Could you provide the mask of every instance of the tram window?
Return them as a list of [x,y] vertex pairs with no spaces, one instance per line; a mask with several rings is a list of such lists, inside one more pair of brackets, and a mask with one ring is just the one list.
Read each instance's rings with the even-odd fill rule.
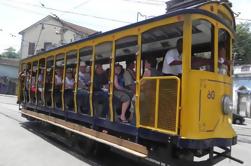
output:
[[126,120],[132,121],[134,116],[133,115],[135,111],[134,112],[135,104],[135,87],[136,89],[135,83],[136,77],[135,68],[135,64],[136,54],[138,50],[138,44],[137,36],[129,36],[131,37],[127,37],[117,40],[115,44],[116,51],[115,58],[116,63],[114,68],[115,68],[114,84],[113,99],[113,110],[115,114],[115,116],[119,116],[118,118],[123,121],[128,121]]
[[37,99],[38,105],[43,105],[44,103],[44,96],[43,98],[44,94],[44,84],[43,86],[44,80],[45,64],[45,59],[43,59],[39,60],[38,76],[37,81]]
[[38,63],[36,60],[34,63],[33,61],[31,76],[31,84],[30,89],[31,101],[34,105],[36,101],[36,95],[35,97],[37,86],[36,87],[36,82],[37,76],[36,78],[37,74]]
[[95,116],[100,117],[104,118],[108,117],[109,109],[109,90],[110,70],[110,59],[112,55],[112,42],[107,42],[96,46],[95,51],[95,70],[94,75],[93,90],[94,92],[93,97]]
[[144,60],[142,68],[143,72],[141,73],[146,76],[157,76],[162,75],[162,71],[166,74],[172,74],[176,75],[178,73],[175,71],[166,71],[166,67],[165,67],[164,68],[163,70],[163,63],[166,66],[170,64],[166,63],[164,63],[164,61],[167,57],[165,56],[168,51],[173,50],[177,50],[177,44],[176,46],[177,40],[178,40],[182,38],[183,34],[183,22],[177,22],[179,23],[175,23],[155,28],[147,31],[143,33],[142,38],[142,59]]
[[67,53],[66,64],[66,68],[65,83],[64,90],[65,88],[64,95],[64,102],[66,110],[70,111],[74,111],[74,96],[75,80],[76,72],[77,56],[77,52],[75,51],[73,52]]
[[64,54],[61,54],[56,56],[55,70],[54,73],[55,71],[54,86],[54,92],[53,90],[54,94],[53,94],[54,96],[54,103],[56,108],[61,108],[62,106],[62,91],[61,93],[62,89],[63,80],[64,64]]
[[214,26],[209,22],[205,20],[199,19],[201,20],[194,20],[192,24],[192,55],[191,66],[193,70],[209,71],[213,72],[214,70]]
[[29,86],[29,69],[30,71],[28,64],[22,64],[22,69],[24,70],[20,73],[19,74],[20,79],[21,83],[20,90],[20,101],[24,102],[24,103],[28,102],[29,98],[28,92]]
[[25,89],[26,93],[25,91],[26,95],[26,102],[30,102],[30,94],[31,80],[31,72],[32,74],[31,67],[31,63],[28,63],[27,65],[25,79]]
[[52,99],[51,97],[53,81],[53,75],[54,61],[54,57],[50,57],[46,59],[46,72],[45,70],[46,74],[45,79],[44,94],[45,106],[51,107],[52,105]]
[[21,72],[20,70],[18,75],[19,85],[19,96],[18,100],[19,99],[18,101],[19,103],[24,102],[24,94],[25,80],[25,76],[26,72],[25,74],[26,70],[25,71],[26,67],[26,64],[21,64]]
[[79,62],[78,81],[77,101],[77,106],[78,112],[82,113],[83,114],[90,114],[90,106],[89,102],[90,92],[91,71],[92,62],[90,61],[92,58],[93,51],[92,47],[88,47],[80,49]]
[[230,36],[228,32],[226,30],[220,29],[218,35],[218,73],[225,75],[230,75],[230,67],[231,63],[230,56]]

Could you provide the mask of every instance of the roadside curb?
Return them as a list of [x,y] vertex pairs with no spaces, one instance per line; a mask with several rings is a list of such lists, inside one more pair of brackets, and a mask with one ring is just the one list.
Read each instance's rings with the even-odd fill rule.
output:
[[237,138],[238,143],[239,142],[251,144],[251,140],[250,137],[242,136],[238,135]]

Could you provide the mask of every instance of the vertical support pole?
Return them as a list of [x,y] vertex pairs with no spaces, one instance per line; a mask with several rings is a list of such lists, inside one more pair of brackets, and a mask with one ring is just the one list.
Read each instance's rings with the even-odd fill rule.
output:
[[211,55],[214,56],[214,72],[217,73],[219,72],[218,63],[218,55],[219,57],[218,52],[218,48],[219,50],[218,45],[218,26],[216,25],[214,29],[214,35],[213,33],[214,39],[213,37],[212,41],[214,44],[214,48],[215,49],[211,50],[215,52]]
[[40,60],[38,60],[37,64],[37,68],[36,73],[37,71],[36,76],[35,81],[36,79],[35,88],[36,86],[35,95],[36,101],[36,105],[38,105],[38,81],[39,73],[40,69],[39,71],[40,67]]
[[154,126],[157,130],[158,126],[158,114],[159,100],[159,89],[160,79],[156,79],[156,85],[155,100],[155,124]]
[[95,65],[95,45],[93,45],[92,52],[92,56],[91,60],[92,64],[91,69],[91,79],[90,90],[90,94],[89,99],[90,109],[91,117],[95,116],[94,115],[93,106],[92,98],[93,100],[93,90],[94,84],[93,86],[94,81]]
[[33,62],[31,62],[31,67],[29,77],[29,84],[28,89],[29,87],[28,91],[29,95],[29,103],[31,103],[31,90],[32,78],[33,66]]
[[62,102],[61,100],[62,104],[62,111],[65,111],[64,96],[65,83],[66,69],[67,64],[65,63],[67,63],[67,59],[66,55],[68,54],[64,53],[64,68],[62,82],[61,97]]
[[110,67],[111,71],[110,75],[109,94],[109,103],[110,117],[110,121],[113,122],[114,120],[113,102],[113,95],[114,79],[114,69],[115,59],[116,49],[115,40],[113,40],[112,45],[112,53]]
[[55,80],[55,75],[56,61],[56,56],[54,56],[53,59],[53,64],[52,71],[53,69],[52,74],[52,83],[51,90],[51,94],[52,104],[51,102],[52,106],[51,104],[52,108],[55,108],[54,94]]
[[138,51],[136,57],[136,96],[135,94],[136,100],[136,110],[135,108],[136,116],[136,127],[139,128],[140,124],[140,83],[141,67],[141,61],[142,47],[141,42],[142,44],[141,40],[142,42],[142,37],[140,32],[140,28],[137,30],[139,31],[138,38]]
[[19,105],[19,109],[20,109],[21,99],[21,93],[22,95],[21,91],[22,87],[21,89],[22,85],[22,83],[21,79],[20,74],[23,70],[23,64],[21,63],[19,63],[18,79],[17,96],[18,97],[17,100]]
[[74,112],[77,113],[78,111],[78,109],[77,104],[78,106],[77,101],[77,95],[78,89],[79,75],[79,69],[80,61],[80,57],[79,48],[77,51],[77,63],[75,76],[75,80],[74,95]]
[[187,86],[190,80],[189,79],[189,73],[191,70],[191,57],[192,33],[192,18],[189,14],[182,17],[184,17],[183,32],[183,45],[182,68],[182,79],[180,83],[181,85],[180,87],[181,91],[180,93],[182,97],[180,99],[180,103],[178,103],[180,107],[179,114],[178,112],[178,117],[179,121],[177,123],[179,127],[181,123],[182,124],[183,119],[186,120],[186,116],[187,117],[191,114],[190,110],[183,111],[184,107],[185,109],[186,107],[189,102],[189,97],[188,97],[190,93],[188,92],[190,91],[189,86]]
[[47,58],[45,58],[45,66],[43,79],[42,90],[41,95],[43,96],[41,98],[43,102],[44,107],[46,103],[45,102],[45,83],[46,79],[47,67]]

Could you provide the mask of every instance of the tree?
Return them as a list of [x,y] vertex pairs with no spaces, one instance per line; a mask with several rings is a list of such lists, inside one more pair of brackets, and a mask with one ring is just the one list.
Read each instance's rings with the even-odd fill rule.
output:
[[19,59],[20,58],[20,54],[19,54],[15,52],[16,50],[12,47],[10,47],[4,50],[6,51],[4,52],[0,55],[0,57],[9,58]]
[[250,64],[251,64],[251,39],[250,24],[248,23],[241,23],[236,26],[236,38],[235,42],[233,46],[233,50],[235,57],[234,56],[235,65]]

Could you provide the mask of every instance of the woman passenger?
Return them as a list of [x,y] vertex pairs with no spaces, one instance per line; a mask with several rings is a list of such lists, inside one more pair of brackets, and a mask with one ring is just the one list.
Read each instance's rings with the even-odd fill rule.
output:
[[126,93],[127,91],[127,89],[125,89],[124,84],[123,73],[123,69],[121,65],[117,64],[115,66],[115,71],[114,84],[115,88],[114,92],[114,96],[118,98],[122,103],[121,113],[120,118],[119,117],[120,122],[124,123],[128,123],[128,122],[125,115],[127,110],[128,110],[130,103],[130,96]]
[[74,83],[73,70],[69,69],[68,68],[66,72],[65,83],[65,88],[64,86],[65,92],[65,100],[66,108],[68,109],[72,109],[73,107],[73,95]]

